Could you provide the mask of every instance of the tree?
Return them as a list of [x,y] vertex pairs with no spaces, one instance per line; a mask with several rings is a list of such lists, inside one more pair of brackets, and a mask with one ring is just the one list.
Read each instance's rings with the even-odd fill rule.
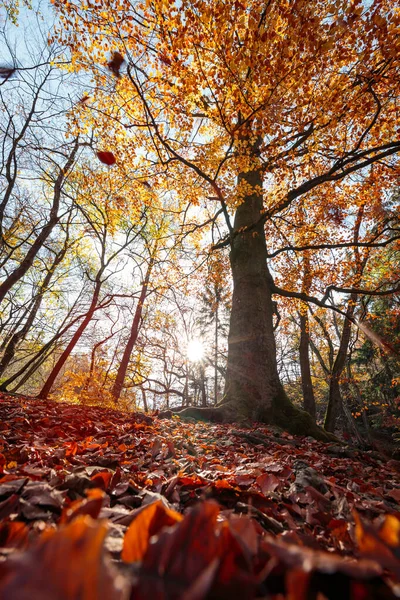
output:
[[11,289],[24,278],[57,229],[60,220],[68,210],[64,205],[63,190],[80,148],[78,139],[68,140],[68,134],[63,128],[66,124],[65,117],[70,105],[63,95],[63,87],[68,77],[60,71],[57,65],[62,62],[60,48],[53,44],[46,48],[35,49],[33,44],[24,49],[32,65],[23,68],[6,36],[2,43],[11,54],[11,59],[18,68],[13,76],[4,80],[0,88],[0,108],[5,117],[0,128],[0,136],[2,147],[2,159],[0,167],[0,266],[1,270],[0,303],[4,300]]
[[113,398],[114,402],[118,401],[122,390],[132,352],[138,336],[140,328],[144,303],[148,293],[148,289],[155,261],[156,260],[159,241],[156,237],[153,247],[149,249],[149,258],[145,275],[142,282],[140,294],[138,299],[127,342],[118,369],[111,393]]
[[[92,286],[91,295],[86,313],[49,374],[38,396],[41,400],[47,398],[60,372],[94,316],[100,305],[104,303],[105,298],[101,296],[105,283],[114,273],[117,268],[115,264],[120,255],[128,246],[132,244],[141,229],[141,225],[130,224],[125,228],[124,237],[117,243],[113,238],[116,219],[122,219],[122,209],[116,211],[106,197],[107,191],[103,186],[107,176],[102,179],[100,175],[92,172],[82,179],[88,184],[75,192],[77,205],[87,224],[86,235],[92,237],[94,241],[93,247],[97,255],[98,261],[91,274],[89,264],[85,272]],[[76,173],[76,186],[80,183],[82,173]],[[101,204],[96,198],[103,196]],[[97,185],[98,193],[93,195]]]
[[[75,65],[107,64],[106,53],[117,48],[126,59],[117,72],[99,68],[94,74],[96,81],[96,122],[121,149],[137,144],[146,148],[141,165],[152,185],[163,187],[164,177],[173,182],[182,203],[201,198],[219,206],[213,218],[225,217],[228,236],[213,248],[229,247],[234,289],[230,325],[224,412],[273,422],[296,431],[317,433],[309,419],[290,404],[278,376],[273,322],[274,294],[297,293],[277,287],[270,271],[264,230],[295,208],[300,198],[310,199],[334,211],[338,201],[348,208],[355,199],[343,197],[343,187],[351,174],[362,171],[373,172],[375,194],[391,184],[397,173],[396,153],[400,151],[398,136],[399,51],[398,14],[389,0],[376,0],[369,5],[341,0],[335,3],[274,1],[263,4],[255,0],[235,3],[205,0],[186,0],[170,5],[167,17],[163,0],[135,4],[112,0],[83,9],[78,2],[65,3],[54,1],[63,22],[58,36],[70,43]],[[235,213],[232,225],[228,214]]]

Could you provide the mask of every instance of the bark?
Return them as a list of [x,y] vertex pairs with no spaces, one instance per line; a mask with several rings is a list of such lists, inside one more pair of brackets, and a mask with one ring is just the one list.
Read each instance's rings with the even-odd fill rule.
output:
[[156,247],[150,259],[144,281],[143,281],[141,293],[136,308],[134,318],[132,322],[130,333],[116,377],[112,390],[112,396],[115,403],[117,403],[122,391],[131,355],[139,333],[140,325],[143,309],[144,302],[147,295],[148,286],[155,260]]
[[[351,319],[353,318],[358,296],[356,293],[351,293],[346,312],[346,317],[344,321],[342,332],[340,336],[340,343],[338,352],[332,368],[327,411],[326,413],[324,427],[328,431],[333,432],[335,428],[337,418],[343,409],[343,404],[340,387],[340,378],[347,359],[347,355],[351,332]],[[354,229],[354,241],[355,247],[354,251],[355,255],[355,286],[360,285],[363,271],[368,258],[368,252],[361,261],[359,250],[356,245],[358,242],[360,229],[364,211],[363,204],[358,211]],[[334,320],[336,316],[334,313]]]
[[146,394],[145,390],[142,388],[141,387],[142,398],[144,409],[144,410],[147,414],[148,410],[148,406]]
[[330,439],[321,429],[316,426],[309,414],[293,406],[289,400],[279,379],[278,373],[273,321],[274,307],[272,297],[273,281],[267,266],[267,250],[264,229],[261,218],[263,206],[262,184],[263,184],[261,167],[238,175],[239,189],[244,187],[249,190],[236,212],[234,224],[235,233],[242,228],[252,227],[250,231],[243,231],[234,236],[231,248],[230,259],[233,281],[233,293],[228,346],[227,378],[224,398],[220,405],[226,419],[244,418],[278,425],[296,434],[312,435],[321,439]]
[[205,373],[204,366],[200,364],[200,384],[201,400],[201,404],[203,407],[207,407],[207,396],[205,382]]
[[218,352],[219,334],[218,330],[219,324],[219,292],[216,286],[216,304],[215,319],[214,342],[215,345],[214,350],[214,404],[217,405],[218,399]]
[[311,375],[311,371],[309,353],[309,326],[307,313],[300,315],[300,343],[299,352],[303,401],[304,410],[308,412],[313,417],[314,421],[316,417],[316,407]]
[[336,356],[331,374],[328,404],[325,418],[324,427],[327,431],[334,432],[337,419],[342,411],[343,405],[340,387],[340,378],[347,359],[347,354],[351,332],[351,323],[350,319],[353,317],[355,305],[357,298],[357,294],[352,294],[346,311],[346,316],[341,335],[339,349]]

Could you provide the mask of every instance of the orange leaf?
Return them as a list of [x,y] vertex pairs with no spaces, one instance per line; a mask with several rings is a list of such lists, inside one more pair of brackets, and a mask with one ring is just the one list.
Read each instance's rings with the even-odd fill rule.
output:
[[379,537],[383,540],[390,546],[396,548],[400,548],[400,519],[393,515],[386,515],[385,520],[379,530]]
[[234,489],[233,486],[230,485],[226,479],[222,479],[215,481],[214,486],[218,489]]
[[117,580],[105,558],[103,545],[107,527],[104,523],[100,524],[87,517],[81,517],[56,531],[52,530],[45,531],[35,546],[6,565],[5,571],[0,584],[0,597],[4,600],[10,600],[18,598],[57,598],[57,600],[103,600],[119,600],[126,597],[120,585],[122,580]]
[[97,488],[88,491],[88,498],[77,500],[71,504],[68,508],[64,509],[61,518],[61,523],[69,523],[79,516],[88,515],[94,519],[98,517],[103,504],[104,496],[104,492]]
[[28,535],[29,531],[26,525],[23,523],[15,521],[8,521],[0,524],[0,547],[22,547],[26,545]]
[[113,475],[111,472],[107,471],[101,471],[91,477],[91,480],[94,486],[100,488],[106,491],[108,487],[111,479]]
[[155,535],[164,527],[170,527],[183,519],[182,515],[165,507],[160,500],[144,507],[139,511],[126,532],[124,537],[123,548],[121,556],[124,561],[129,562],[133,562],[142,560],[148,548],[150,538]]

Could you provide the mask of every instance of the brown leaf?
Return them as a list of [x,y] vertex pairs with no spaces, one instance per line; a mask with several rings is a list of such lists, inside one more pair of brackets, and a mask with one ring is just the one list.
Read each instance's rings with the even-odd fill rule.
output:
[[158,438],[156,438],[153,443],[151,450],[151,454],[152,460],[154,460],[160,451],[162,446],[162,443],[160,439]]
[[104,501],[104,492],[97,488],[92,489],[94,490],[88,490],[88,498],[77,500],[64,510],[61,517],[61,523],[68,523],[80,516],[84,515],[88,515],[94,519],[98,517]]
[[108,67],[116,77],[120,77],[120,69],[123,64],[125,60],[121,53],[117,51],[114,51],[111,59],[107,64]]
[[1,65],[0,68],[0,78],[3,79],[7,80],[9,78],[16,72],[16,68],[8,66]]
[[263,494],[268,494],[266,493],[273,492],[280,485],[280,481],[275,475],[271,473],[266,473],[268,474],[263,474],[256,478],[256,482],[260,488]]
[[400,488],[395,488],[397,489],[393,489],[388,492],[387,495],[398,503],[400,503]]

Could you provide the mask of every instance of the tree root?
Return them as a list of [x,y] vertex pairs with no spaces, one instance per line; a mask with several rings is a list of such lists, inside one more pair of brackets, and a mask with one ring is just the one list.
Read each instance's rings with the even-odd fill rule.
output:
[[[316,424],[308,413],[294,406],[288,400],[288,403],[281,404],[272,411],[271,415],[264,414],[259,420],[267,425],[276,425],[286,431],[294,435],[312,437],[320,441],[342,444],[344,443],[331,433],[327,432]],[[235,411],[232,403],[226,402],[215,407],[187,407],[181,410],[171,411],[181,418],[189,418],[198,421],[203,421],[215,423],[236,423],[240,424],[243,420],[248,421]]]

